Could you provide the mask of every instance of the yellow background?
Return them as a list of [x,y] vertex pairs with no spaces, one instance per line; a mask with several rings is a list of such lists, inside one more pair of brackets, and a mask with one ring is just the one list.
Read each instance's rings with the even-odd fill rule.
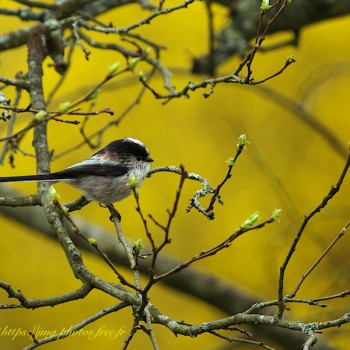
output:
[[[184,165],[187,170],[202,174],[214,187],[226,173],[226,159],[233,156],[239,134],[246,133],[251,143],[235,165],[232,178],[221,192],[225,206],[216,206],[216,218],[212,223],[193,210],[189,215],[184,210],[198,185],[186,181],[178,213],[171,232],[172,244],[165,249],[169,256],[181,261],[225,239],[252,213],[259,210],[262,219],[267,217],[275,207],[283,209],[281,221],[259,231],[245,235],[217,256],[199,262],[196,266],[266,300],[276,299],[279,268],[304,216],[314,208],[337,180],[345,161],[321,136],[267,94],[263,94],[258,86],[218,85],[210,98],[204,100],[201,89],[190,94],[190,99],[176,99],[163,106],[149,91],[118,127],[113,127],[105,133],[103,143],[127,136],[138,138],[146,143],[155,161],[152,166]],[[350,127],[349,110],[349,17],[344,17],[309,26],[302,30],[298,47],[288,47],[256,56],[253,66],[253,74],[256,79],[264,78],[282,67],[287,56],[293,54],[297,61],[280,76],[264,85],[295,101],[299,102],[338,137],[347,151]],[[58,244],[0,215],[1,245],[0,277],[30,298],[48,297],[67,292],[79,287]],[[162,63],[175,72],[172,82],[179,90],[190,80],[201,81],[202,77],[187,74],[193,56],[206,53],[207,38],[205,8],[202,3],[194,3],[188,9],[155,19],[151,24],[136,31],[168,48],[161,55]],[[0,344],[7,349],[17,349],[29,344],[28,338],[21,335],[12,340],[3,328],[32,330],[36,326],[46,330],[63,330],[115,302],[112,298],[95,291],[83,300],[55,307],[35,310],[3,310],[0,314]],[[291,292],[298,280],[341,229],[349,218],[349,181],[347,177],[341,192],[308,227],[287,271],[286,292]],[[91,49],[90,61],[86,61],[81,50],[76,48],[68,77],[49,109],[56,109],[61,102],[76,100],[103,79],[109,65],[119,60],[124,67],[124,60],[115,52]],[[347,233],[302,287],[299,298],[311,298],[334,294],[349,289],[348,237]],[[163,312],[173,318],[196,323],[227,316],[197,300],[158,284],[151,292],[152,301]],[[145,182],[140,192],[143,210],[164,223],[167,218],[166,209],[171,208],[179,178],[172,174],[157,174]],[[134,100],[140,88],[136,76],[124,75],[103,87],[94,109],[111,108],[117,117]],[[183,347],[210,349],[224,343],[220,340],[207,334],[196,338],[174,337],[169,330],[154,326],[161,348],[176,349]],[[287,315],[305,321],[312,321],[337,318],[346,312],[347,299],[333,302],[325,309],[293,304]],[[78,126],[51,122],[49,128],[49,146],[58,154],[82,141]],[[114,349],[120,348],[125,337],[112,341],[101,335],[93,341],[86,336],[76,336],[46,346],[47,350],[74,347]],[[132,197],[117,205],[123,217],[122,227],[129,238],[147,241]],[[0,76],[11,77],[19,70],[26,72],[26,51],[24,47],[0,54]],[[132,319],[131,311],[127,309],[103,318],[85,329],[130,330]],[[133,23],[146,15],[138,6],[132,5],[105,15],[100,19],[120,27]],[[97,223],[114,232],[106,210],[93,203],[73,215]],[[35,172],[35,159],[18,153],[15,158],[15,170],[7,164],[0,168],[0,175],[30,174]],[[59,170],[91,155],[93,151],[85,146],[52,163],[52,171]],[[101,259],[83,252],[84,261],[93,272],[111,281],[117,280]],[[345,349],[349,327],[345,326],[335,332],[324,331],[325,337],[340,349]],[[60,183],[57,187],[63,202],[76,199],[80,192]],[[90,118],[87,130],[92,132],[112,119],[107,114]],[[46,66],[44,78],[45,92],[50,91],[60,77]],[[129,349],[152,348],[144,334],[138,333]],[[2,33],[18,26],[20,21],[2,16]],[[232,59],[220,67],[220,74],[226,74],[236,69],[239,59]],[[290,38],[290,32],[267,37],[266,46]],[[35,184],[15,184],[15,188],[29,194],[36,191]],[[215,6],[218,27],[226,23],[225,11]],[[33,153],[30,131],[21,146],[26,152]],[[89,33],[97,40],[110,42],[118,39],[114,35],[105,36]],[[30,117],[19,115],[18,128],[25,126]],[[150,83],[162,92],[162,82],[159,76]],[[11,302],[4,291],[0,291],[0,303]],[[152,226],[156,240],[162,240],[162,232]],[[3,122],[0,128],[1,137],[5,134],[6,126]],[[22,108],[29,102],[27,98],[20,102]],[[136,69],[148,69],[144,64]],[[8,88],[5,93],[14,98]],[[121,268],[127,277],[130,272]]]

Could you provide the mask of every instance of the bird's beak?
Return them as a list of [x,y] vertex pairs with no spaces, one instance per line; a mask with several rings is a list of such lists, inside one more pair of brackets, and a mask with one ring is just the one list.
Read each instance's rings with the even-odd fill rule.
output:
[[154,160],[149,156],[144,160],[147,162],[153,162]]

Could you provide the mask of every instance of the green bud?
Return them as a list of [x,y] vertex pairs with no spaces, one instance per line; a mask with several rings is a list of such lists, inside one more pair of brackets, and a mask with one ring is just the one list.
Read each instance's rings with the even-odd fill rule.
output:
[[68,102],[64,102],[59,105],[59,111],[62,113],[67,113],[69,110],[71,106],[71,103],[67,101]]
[[270,3],[269,5],[269,0],[262,0],[261,3],[260,8],[262,11],[266,11],[271,8]]
[[136,254],[139,254],[140,252],[144,247],[142,243],[141,239],[139,239],[133,242],[134,244],[134,250]]
[[251,214],[249,218],[245,220],[241,226],[241,228],[246,229],[251,228],[259,219],[259,213],[257,210],[255,213]]
[[139,179],[135,177],[134,173],[130,173],[128,180],[129,184],[132,188],[135,188],[137,186]]
[[271,217],[274,221],[278,221],[279,220],[281,215],[282,209],[278,208],[275,208],[272,213],[271,216]]
[[234,158],[230,158],[226,160],[226,162],[228,165],[229,166],[233,166],[234,162]]
[[61,203],[61,208],[63,212],[67,214],[69,212],[69,208],[65,206],[62,204]]
[[295,57],[292,55],[288,56],[286,59],[286,63],[289,64],[296,62]]
[[246,134],[241,134],[238,138],[238,140],[237,149],[241,148],[243,146],[244,150],[246,146],[246,145],[250,144],[250,141],[247,139]]
[[47,111],[41,110],[37,113],[36,114],[34,118],[39,121],[41,121],[39,122],[45,121],[47,115]]
[[119,70],[120,66],[120,62],[118,61],[114,63],[110,65],[109,64],[107,71],[109,76],[114,74]]
[[90,95],[90,99],[97,99],[99,95],[100,91],[100,89],[95,89]]
[[131,58],[128,60],[128,64],[131,69],[134,70],[136,67],[139,61],[139,58],[137,57],[133,58]]
[[239,143],[239,145],[246,145],[246,143],[249,143],[249,140],[247,140],[246,134],[242,134],[238,137]]
[[88,238],[88,242],[92,245],[95,245],[96,243],[96,239],[94,238]]
[[49,189],[49,195],[52,202],[56,202],[58,201],[60,197],[58,193],[53,186],[50,186]]

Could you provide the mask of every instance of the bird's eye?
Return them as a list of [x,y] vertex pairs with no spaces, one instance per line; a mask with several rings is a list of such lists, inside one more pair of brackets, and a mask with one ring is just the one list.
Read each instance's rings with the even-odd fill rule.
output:
[[142,157],[140,156],[138,156],[136,157],[137,161],[141,161],[142,159]]

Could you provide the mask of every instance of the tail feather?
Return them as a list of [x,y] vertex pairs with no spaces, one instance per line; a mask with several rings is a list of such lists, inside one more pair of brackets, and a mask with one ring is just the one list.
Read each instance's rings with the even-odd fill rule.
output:
[[64,180],[70,177],[67,176],[53,173],[51,174],[46,174],[32,175],[18,176],[4,177],[0,177],[0,182],[30,182],[35,181],[33,182],[42,181],[53,181],[51,182],[57,181]]

